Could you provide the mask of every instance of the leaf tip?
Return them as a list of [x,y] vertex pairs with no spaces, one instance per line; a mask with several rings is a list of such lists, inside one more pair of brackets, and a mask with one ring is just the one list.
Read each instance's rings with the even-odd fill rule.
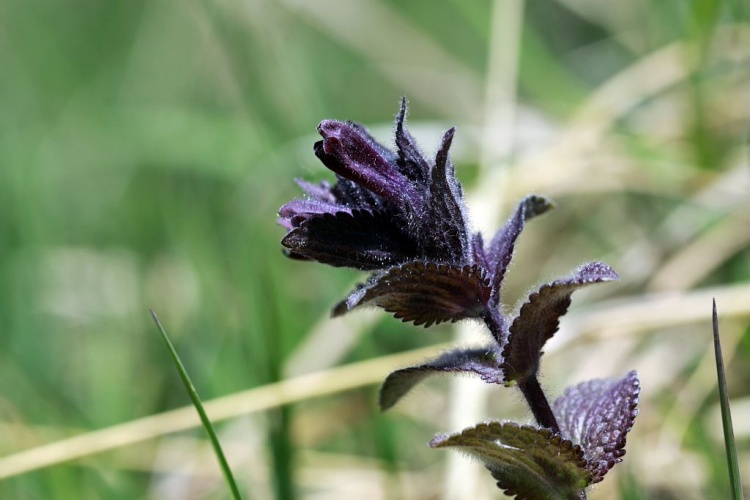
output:
[[592,282],[606,282],[619,280],[619,276],[611,266],[598,261],[590,262],[583,265],[577,270],[576,274],[579,276],[582,283]]
[[441,433],[433,437],[428,443],[429,447],[434,449],[437,448],[445,447],[445,442],[449,439],[450,435]]

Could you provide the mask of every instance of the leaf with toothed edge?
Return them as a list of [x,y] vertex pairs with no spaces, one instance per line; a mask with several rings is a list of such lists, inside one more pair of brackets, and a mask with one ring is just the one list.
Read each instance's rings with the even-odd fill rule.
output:
[[496,353],[492,346],[483,348],[471,349],[458,349],[444,353],[435,359],[424,364],[395,371],[388,376],[381,387],[379,395],[379,406],[383,412],[392,407],[417,384],[429,376],[445,373],[473,373],[479,375],[487,383],[503,384],[503,379]]
[[586,285],[615,280],[619,277],[610,266],[597,262],[592,262],[581,267],[570,277],[558,280],[550,284],[543,285],[538,292],[531,294],[528,301],[522,307],[519,314],[510,326],[508,341],[503,350],[504,362],[502,366],[507,382],[522,380],[535,375],[538,369],[543,346],[559,329],[559,318],[567,312],[574,291]]
[[581,490],[591,482],[591,476],[585,467],[586,463],[583,457],[583,449],[549,430],[509,423],[492,422],[480,424],[453,435],[436,437],[429,443],[432,448],[456,447],[481,461],[497,481],[497,486],[510,496],[514,496],[518,500],[579,500]]
[[372,305],[381,307],[399,319],[427,327],[433,324],[449,321],[454,322],[461,319],[479,317],[485,309],[490,291],[488,283],[481,269],[474,266],[457,267],[445,264],[427,263],[414,261],[389,269],[383,273],[374,275],[367,284],[362,285],[334,308],[333,315],[338,316],[360,306]]
[[593,476],[592,483],[599,482],[613,466],[621,461],[625,451],[626,438],[633,425],[638,412],[637,405],[639,400],[640,384],[636,372],[632,371],[621,379],[604,379],[588,381],[567,389],[564,394],[554,402],[553,407],[562,435],[580,445],[584,451],[584,456],[587,461],[587,468]]
[[282,245],[290,250],[292,255],[300,256],[338,267],[351,267],[363,270],[381,269],[413,258],[417,251],[412,240],[395,228],[386,214],[363,211],[352,211],[352,213],[340,212],[333,214],[328,213],[310,216],[287,234],[282,240]]
[[493,303],[498,304],[500,297],[500,289],[513,254],[515,244],[527,221],[554,208],[554,204],[547,198],[537,195],[528,195],[518,205],[514,213],[506,223],[496,234],[490,243],[486,253],[486,257],[491,274],[491,281],[493,289]]

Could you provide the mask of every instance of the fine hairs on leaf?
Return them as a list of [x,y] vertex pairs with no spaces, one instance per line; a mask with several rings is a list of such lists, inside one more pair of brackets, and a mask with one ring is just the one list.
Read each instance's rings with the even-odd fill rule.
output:
[[317,129],[323,139],[312,147],[315,154],[334,174],[335,182],[315,184],[297,181],[307,197],[291,201],[280,208],[278,223],[288,231],[281,242],[288,257],[371,272],[369,278],[332,309],[335,317],[360,307],[379,307],[403,321],[425,326],[468,319],[483,321],[492,342],[475,349],[455,349],[418,365],[395,370],[384,380],[379,397],[380,408],[386,411],[423,380],[438,374],[477,374],[485,383],[518,387],[537,422],[536,427],[496,422],[481,424],[453,435],[436,437],[430,444],[433,448],[457,447],[479,459],[491,473],[501,490],[517,499],[585,499],[585,487],[599,481],[622,459],[627,435],[636,420],[640,384],[634,371],[620,379],[587,381],[569,389],[551,405],[537,377],[544,345],[557,331],[560,318],[567,313],[573,292],[581,287],[619,279],[613,268],[598,262],[586,263],[569,276],[544,285],[530,296],[515,318],[503,314],[502,287],[517,241],[527,222],[555,207],[551,200],[533,193],[520,201],[509,219],[491,239],[471,231],[461,187],[450,159],[450,148],[458,133],[454,127],[445,132],[434,159],[425,157],[406,127],[407,104],[403,98],[395,123],[395,153],[377,142],[363,126],[349,121],[324,120]]
[[480,424],[453,435],[436,437],[429,443],[432,448],[456,447],[479,459],[497,480],[498,487],[510,496],[514,496],[518,499],[565,499],[578,500],[581,489],[591,483],[591,473],[587,470],[581,447],[552,433],[548,430],[508,423],[493,422],[486,424]]

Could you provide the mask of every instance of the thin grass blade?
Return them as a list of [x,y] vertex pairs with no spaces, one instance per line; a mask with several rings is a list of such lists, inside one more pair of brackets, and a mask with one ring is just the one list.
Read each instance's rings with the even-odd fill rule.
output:
[[186,370],[158,317],[154,311],[150,309],[150,312],[166,344],[185,387],[199,416],[203,426],[211,442],[226,482],[230,489],[233,500],[241,500],[242,497],[215,432],[194,386],[188,375]]
[[743,496],[734,435],[725,374],[723,358],[721,350],[716,303],[714,298],[713,305],[713,332],[715,352],[720,403],[725,446],[732,492],[734,500],[742,500]]

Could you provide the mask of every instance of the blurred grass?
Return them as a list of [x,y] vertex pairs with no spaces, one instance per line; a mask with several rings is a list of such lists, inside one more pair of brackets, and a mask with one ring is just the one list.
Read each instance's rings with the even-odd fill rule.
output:
[[[574,314],[544,362],[550,392],[587,377],[614,376],[638,368],[645,393],[625,461],[591,498],[723,498],[729,491],[717,425],[715,383],[710,370],[699,371],[710,344],[710,300],[702,317],[688,298],[709,287],[735,294],[746,307],[729,307],[719,302],[730,396],[739,405],[750,398],[747,290],[749,245],[747,144],[750,20],[741,2],[702,0],[693,2],[628,0],[611,6],[589,1],[526,1],[518,54],[518,90],[511,156],[478,167],[483,137],[493,137],[484,106],[492,35],[492,2],[299,1],[197,2],[3,1],[0,6],[0,396],[0,458],[63,438],[159,413],[184,404],[183,393],[149,321],[147,307],[158,309],[205,400],[278,381],[286,374],[366,359],[450,340],[449,327],[424,332],[379,314],[330,324],[322,319],[357,277],[355,273],[285,260],[278,249],[282,230],[273,224],[277,207],[299,193],[291,178],[326,176],[311,152],[317,121],[329,117],[363,121],[385,140],[401,94],[411,98],[410,125],[427,152],[435,151],[439,130],[458,125],[454,163],[478,207],[489,196],[502,220],[517,198],[532,190],[554,196],[560,209],[530,226],[524,234],[505,294],[513,305],[533,284],[564,273],[584,260],[604,259],[619,271],[623,282],[578,296]],[[440,498],[445,456],[425,448],[432,433],[449,430],[445,382],[420,389],[391,414],[377,414],[373,389],[357,389],[231,420],[217,427],[241,486],[258,498]],[[199,428],[1,480],[1,498],[221,498],[225,490]],[[491,391],[487,417],[528,419],[515,395],[501,389]],[[593,342],[576,344],[576,327],[599,317]],[[750,463],[750,436],[737,425],[740,464]],[[630,317],[617,312],[621,302],[645,305]],[[335,354],[317,364],[312,346]]]

